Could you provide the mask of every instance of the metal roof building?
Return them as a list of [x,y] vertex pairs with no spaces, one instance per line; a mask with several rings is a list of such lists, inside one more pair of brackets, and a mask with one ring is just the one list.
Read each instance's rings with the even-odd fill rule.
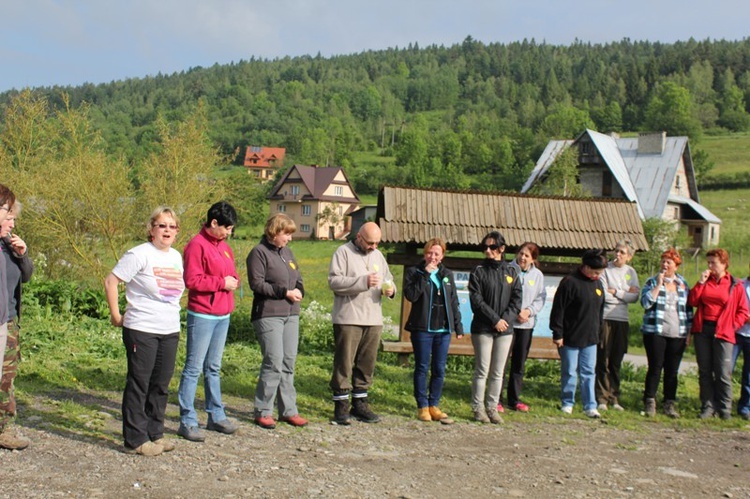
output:
[[[594,196],[619,197],[636,203],[640,219],[663,218],[684,225],[697,246],[718,245],[720,220],[701,204],[697,187],[688,136],[668,137],[665,132],[644,133],[636,137],[621,138],[615,135],[607,135],[591,130],[586,130],[574,140],[554,140],[549,142],[521,191],[528,192],[536,183],[544,181],[547,173],[557,157],[570,146],[578,147],[580,181]],[[613,180],[605,193],[607,179],[604,175],[608,171]]]

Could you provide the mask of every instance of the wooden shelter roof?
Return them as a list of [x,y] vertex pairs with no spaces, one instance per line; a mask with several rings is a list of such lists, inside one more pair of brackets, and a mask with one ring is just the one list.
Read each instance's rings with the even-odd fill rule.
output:
[[524,241],[533,241],[539,245],[544,255],[579,256],[586,249],[596,248],[613,249],[619,240],[626,239],[631,241],[636,251],[649,249],[636,203],[618,199],[550,197],[511,193],[488,193],[410,188],[385,186],[379,193],[376,219],[382,231],[382,242],[422,245],[433,237],[443,237],[451,249],[476,249],[485,235],[492,230],[499,230],[505,238],[509,253],[515,251]]

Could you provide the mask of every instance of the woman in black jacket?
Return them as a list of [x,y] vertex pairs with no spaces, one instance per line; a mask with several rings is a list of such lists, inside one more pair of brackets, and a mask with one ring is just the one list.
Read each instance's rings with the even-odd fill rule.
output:
[[[513,326],[522,305],[522,287],[515,268],[504,261],[505,239],[501,233],[493,230],[483,238],[481,245],[486,259],[472,271],[468,285],[473,316],[471,327],[471,336],[475,354],[475,367],[472,385],[472,404],[475,420],[485,423],[501,423],[502,419],[498,412],[498,406],[501,392],[505,366],[513,338]],[[489,387],[487,381],[489,375]]]
[[[427,242],[424,248],[424,262],[407,270],[404,279],[404,297],[413,304],[405,327],[410,333],[415,356],[414,393],[418,408],[418,418],[423,421],[440,421],[446,425],[453,422],[438,406],[441,397],[448,351],[453,330],[458,338],[464,336],[453,274],[441,264],[446,248],[445,242],[439,238],[433,238]],[[428,395],[427,380],[427,372],[431,366],[431,371]]]

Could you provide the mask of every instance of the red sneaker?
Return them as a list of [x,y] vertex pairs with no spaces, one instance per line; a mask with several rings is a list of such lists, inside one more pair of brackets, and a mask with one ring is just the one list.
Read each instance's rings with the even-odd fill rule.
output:
[[505,411],[503,406],[500,402],[497,406],[497,412],[500,413],[505,413]]
[[308,420],[305,419],[298,414],[288,417],[281,417],[280,420],[289,424],[296,427],[303,427],[308,424]]
[[274,429],[276,426],[276,421],[270,416],[255,416],[255,424],[265,429]]
[[512,408],[516,411],[521,412],[529,412],[529,406],[521,402],[519,402]]

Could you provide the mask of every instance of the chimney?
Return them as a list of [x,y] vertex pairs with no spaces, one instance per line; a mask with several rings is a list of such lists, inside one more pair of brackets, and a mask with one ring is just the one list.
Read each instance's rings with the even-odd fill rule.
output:
[[638,154],[663,154],[666,140],[666,131],[660,132],[648,132],[640,133],[638,137],[638,146],[637,150]]

